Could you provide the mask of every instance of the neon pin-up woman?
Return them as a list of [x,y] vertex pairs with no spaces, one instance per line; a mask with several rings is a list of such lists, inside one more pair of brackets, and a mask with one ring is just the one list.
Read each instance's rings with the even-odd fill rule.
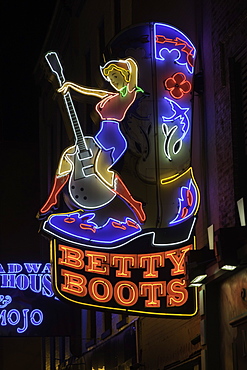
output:
[[[129,206],[139,222],[142,223],[147,219],[141,203],[134,199],[117,173],[111,170],[111,168],[123,154],[127,147],[127,143],[119,127],[119,122],[123,120],[128,109],[134,103],[138,91],[143,91],[137,86],[138,70],[136,62],[131,58],[120,60],[114,60],[107,63],[101,68],[102,75],[117,92],[89,88],[70,82],[65,82],[61,65],[56,53],[52,52],[46,55],[46,59],[52,70],[57,76],[60,83],[60,87],[57,91],[63,95],[75,135],[75,144],[64,151],[59,162],[52,190],[47,201],[41,209],[40,214],[45,214],[49,212],[53,206],[57,204],[57,197],[59,193],[68,182],[69,193],[73,204],[78,207],[88,210],[93,210],[101,208],[113,200],[113,198],[117,195]],[[82,94],[87,95],[94,96],[100,99],[95,108],[101,119],[101,128],[94,138],[90,138],[84,137],[69,92],[72,89]]]

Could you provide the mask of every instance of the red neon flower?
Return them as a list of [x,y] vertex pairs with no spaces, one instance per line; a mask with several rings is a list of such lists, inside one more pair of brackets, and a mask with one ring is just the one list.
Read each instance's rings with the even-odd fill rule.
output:
[[186,76],[183,73],[179,72],[177,73],[176,73],[171,77],[164,81],[164,85],[167,90],[169,90],[170,95],[174,98],[177,99],[178,99],[182,98],[184,94],[190,92],[191,90],[191,86],[190,82],[186,80]]

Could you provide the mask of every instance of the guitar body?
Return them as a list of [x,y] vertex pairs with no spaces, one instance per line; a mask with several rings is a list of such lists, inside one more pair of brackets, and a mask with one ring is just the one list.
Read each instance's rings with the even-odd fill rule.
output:
[[111,201],[117,194],[112,189],[114,176],[114,172],[109,170],[110,166],[112,165],[111,150],[107,151],[102,151],[98,146],[93,137],[85,137],[87,148],[87,155],[83,154],[83,160],[77,146],[77,151],[71,154],[66,154],[66,159],[71,163],[73,168],[69,182],[69,189],[70,197],[77,206],[88,209],[100,208]]

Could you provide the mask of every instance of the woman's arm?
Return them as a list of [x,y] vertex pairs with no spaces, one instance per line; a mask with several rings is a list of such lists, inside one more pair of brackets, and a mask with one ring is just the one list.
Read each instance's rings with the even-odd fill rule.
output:
[[65,95],[69,90],[71,88],[76,91],[82,94],[86,95],[95,96],[101,98],[101,99],[107,96],[113,94],[107,91],[90,88],[87,88],[83,86],[74,83],[67,81],[69,82],[65,82],[57,91]]

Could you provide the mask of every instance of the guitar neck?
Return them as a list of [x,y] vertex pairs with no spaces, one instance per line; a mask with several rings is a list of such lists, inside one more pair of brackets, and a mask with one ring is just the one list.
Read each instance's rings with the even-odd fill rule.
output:
[[[65,105],[67,109],[72,127],[74,132],[75,139],[75,143],[79,148],[80,153],[86,152],[88,149],[85,140],[76,112],[70,93],[68,92],[63,96],[64,98]],[[63,73],[63,69],[58,56],[56,52],[48,52],[45,56],[47,62],[52,72],[56,77],[60,87],[62,86],[65,81],[65,78]]]
[[74,132],[75,140],[76,145],[79,147],[80,152],[82,152],[88,150],[83,133],[77,116],[76,111],[70,94],[69,92],[64,95],[64,99],[65,103],[69,116],[72,127]]

